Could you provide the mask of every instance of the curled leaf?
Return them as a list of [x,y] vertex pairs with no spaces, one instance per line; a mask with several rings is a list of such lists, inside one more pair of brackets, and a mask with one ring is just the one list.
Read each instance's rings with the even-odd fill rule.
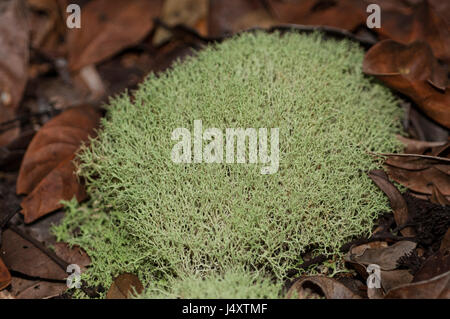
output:
[[[369,172],[369,176],[380,189],[386,194],[389,199],[391,207],[394,212],[394,218],[398,226],[402,226],[408,222],[409,218],[407,205],[405,200],[401,194],[395,186],[389,181],[388,177],[384,171],[380,170],[373,170]],[[406,227],[401,230],[402,235],[408,237],[414,237],[414,232],[411,227]]]
[[379,266],[381,270],[393,270],[397,268],[397,263],[400,257],[410,253],[414,250],[417,244],[411,241],[400,241],[388,247],[376,248],[367,248],[362,250],[357,247],[352,248],[349,252],[345,257],[345,260],[348,262],[361,264],[366,265],[374,264]]
[[366,54],[363,63],[363,71],[367,74],[374,75],[392,88],[408,96],[430,117],[442,125],[450,129],[450,90],[445,90],[448,84],[447,71],[440,66],[431,49],[426,42],[419,41],[406,45],[390,40],[384,40],[373,46]]
[[390,178],[415,192],[432,195],[436,187],[442,196],[450,196],[450,159],[445,157],[427,155],[413,154],[381,154],[388,157],[385,163],[385,168]]

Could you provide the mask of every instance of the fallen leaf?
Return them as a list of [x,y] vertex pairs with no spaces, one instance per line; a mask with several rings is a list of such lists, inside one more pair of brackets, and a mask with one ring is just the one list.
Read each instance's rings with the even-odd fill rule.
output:
[[414,282],[428,280],[441,274],[450,271],[450,228],[443,237],[441,244],[440,249],[432,255],[423,263],[421,268],[417,272],[414,277]]
[[[397,188],[390,182],[386,173],[382,170],[373,170],[369,172],[369,176],[374,182],[386,195],[389,199],[391,207],[394,213],[394,218],[397,226],[401,226],[406,224],[410,219],[406,202],[405,200]],[[412,237],[415,235],[414,230],[410,227],[405,227],[400,231],[403,236],[408,237]]]
[[58,296],[67,289],[67,285],[63,283],[58,283],[41,281],[37,283],[20,292],[19,294],[14,297],[17,299],[47,299],[52,298]]
[[159,15],[161,9],[162,1],[142,0],[131,0],[127,1],[117,0],[95,0],[88,3],[83,7],[81,15],[82,27],[78,29],[76,28],[69,30],[67,38],[67,45],[69,56],[69,67],[72,71],[76,71],[87,65],[98,63],[112,56],[125,48],[140,42],[151,30],[154,24],[153,19]]
[[381,6],[382,18],[381,28],[373,30],[385,38],[389,38],[402,43],[407,44],[419,40],[427,42],[431,47],[435,56],[447,62],[450,62],[450,18],[450,6],[447,1],[437,0],[407,1],[402,1],[380,0],[376,2]]
[[33,277],[50,279],[63,280],[67,277],[67,273],[49,257],[31,243],[7,228],[2,235],[2,245],[0,251],[4,262],[11,271],[15,271]]
[[367,265],[374,264],[379,266],[381,270],[393,270],[397,268],[397,262],[399,258],[410,253],[418,245],[414,242],[410,241],[400,241],[388,247],[378,248],[368,248],[362,251],[356,247],[352,248],[345,257],[345,261],[358,264]]
[[445,127],[450,128],[450,90],[444,90],[447,86],[447,74],[438,63],[427,43],[423,42],[416,42],[406,45],[390,40],[385,40],[376,44],[366,53],[363,63],[363,71],[367,74],[374,75],[390,87],[408,96],[431,118]]
[[3,262],[1,258],[0,259],[0,290],[4,289],[5,288],[10,285],[11,280],[11,276],[6,266]]
[[[206,36],[207,34],[206,22],[207,18],[209,0],[166,0],[162,8],[161,20],[169,26],[172,27],[179,24],[195,29],[200,34]],[[158,27],[153,38],[153,45],[157,46],[168,40],[171,35],[170,31]]]
[[53,245],[56,255],[69,264],[76,264],[80,267],[82,271],[86,269],[86,267],[90,265],[91,261],[89,257],[85,251],[80,247],[76,245],[71,247],[66,243],[59,242]]
[[310,277],[305,277],[301,278],[294,283],[287,293],[286,299],[291,299],[295,298],[302,299],[308,299],[308,296],[315,295],[318,297],[324,297],[327,299],[358,299],[362,298],[351,291],[351,290],[341,283],[333,279],[328,277],[318,276],[312,276]]
[[312,0],[295,0],[291,1],[275,0],[268,0],[268,4],[274,16],[283,23],[287,23],[309,25],[324,25],[344,29],[350,31],[354,30],[366,21],[365,6],[363,2],[359,0],[346,0],[334,1]]
[[438,251],[428,258],[424,263],[420,269],[415,275],[413,281],[416,282],[427,280],[446,272],[450,271],[450,254],[448,251],[444,252]]
[[443,196],[450,196],[450,159],[445,157],[427,155],[413,154],[380,154],[387,157],[387,159],[384,166],[390,178],[415,192],[432,195],[433,191],[433,187],[437,187]]
[[32,47],[37,49],[50,55],[62,55],[64,52],[64,48],[63,41],[67,27],[64,19],[66,9],[68,4],[66,0],[27,0],[30,10],[30,23],[31,43]]
[[400,286],[389,291],[384,298],[388,299],[450,299],[450,271],[449,271],[440,275],[427,280],[412,283]]
[[412,282],[414,277],[413,276],[409,271],[410,270],[402,269],[397,269],[395,270],[385,271],[381,270],[380,272],[381,282],[381,286],[383,287],[384,291],[388,291],[399,286],[411,283]]
[[6,106],[10,108],[14,108],[18,106],[23,94],[27,80],[27,76],[29,57],[29,27],[27,13],[27,8],[24,0],[6,0],[0,2],[0,106]]
[[274,18],[260,0],[214,0],[210,2],[210,6],[208,20],[208,35],[214,37],[219,37],[232,34],[249,28],[256,27],[267,28],[274,25],[279,24],[278,20]]
[[404,153],[409,154],[423,154],[426,150],[434,147],[446,145],[448,143],[445,141],[433,142],[418,140],[407,138],[400,135],[397,135],[397,139],[403,143],[405,147],[404,152]]
[[420,111],[415,106],[411,106],[411,102],[406,102],[406,112],[407,122],[405,122],[406,131],[413,137],[419,140],[424,141],[447,141],[449,137],[449,130],[431,119]]
[[84,199],[86,195],[83,187],[79,182],[74,172],[75,168],[73,161],[75,153],[82,142],[87,141],[88,137],[93,135],[100,117],[97,111],[88,106],[82,106],[70,109],[55,117],[44,125],[34,137],[25,154],[20,170],[16,190],[18,194],[28,194],[21,204],[26,223],[29,223],[50,212],[62,207],[60,200],[70,200],[75,196],[80,201]]
[[106,299],[127,299],[131,297],[134,292],[141,293],[144,288],[138,277],[133,274],[125,273],[120,275],[115,279],[107,293]]

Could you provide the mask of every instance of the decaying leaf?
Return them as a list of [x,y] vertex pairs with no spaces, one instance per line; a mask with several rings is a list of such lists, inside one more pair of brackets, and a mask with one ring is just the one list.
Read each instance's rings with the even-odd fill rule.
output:
[[63,50],[62,40],[64,37],[67,27],[64,20],[63,12],[65,12],[69,1],[63,0],[27,0],[30,10],[30,22],[31,44],[33,48],[37,48],[42,51],[51,54],[60,55],[64,53]]
[[400,286],[391,290],[386,294],[385,298],[388,299],[398,298],[403,299],[450,299],[450,271],[449,271],[440,275],[427,280],[412,283]]
[[450,129],[450,90],[445,90],[448,84],[447,70],[442,67],[435,58],[431,49],[426,42],[416,42],[406,45],[390,40],[384,40],[373,46],[366,54],[363,63],[363,71],[368,74],[375,76],[392,88],[408,96],[431,118],[442,125]]
[[64,283],[48,282],[44,281],[40,281],[23,290],[17,295],[14,297],[17,299],[47,299],[52,298],[58,296],[67,289],[67,285]]
[[427,155],[411,154],[382,154],[388,158],[385,162],[385,168],[390,178],[415,192],[432,195],[433,191],[433,185],[439,189],[440,193],[446,196],[450,196],[450,159],[445,157]]
[[2,245],[0,250],[4,262],[12,272],[13,270],[29,276],[42,278],[63,280],[67,277],[67,273],[57,264],[45,254],[31,243],[12,231],[8,229],[2,233]]
[[[390,182],[386,173],[382,170],[373,170],[369,172],[369,176],[374,182],[387,196],[389,198],[390,204],[394,213],[394,218],[398,226],[402,226],[408,222],[410,218],[408,214],[408,210],[407,205],[405,200],[397,188]],[[406,227],[400,231],[403,236],[408,237],[414,237],[414,230],[410,227]]]
[[448,1],[437,0],[403,1],[380,0],[375,2],[380,5],[382,14],[382,21],[380,29],[374,29],[382,36],[406,44],[419,40],[426,41],[431,47],[435,56],[447,62],[450,62],[450,18],[450,6]]
[[59,242],[53,246],[55,251],[56,255],[69,264],[76,264],[80,267],[82,271],[85,270],[88,265],[90,265],[91,261],[89,257],[85,251],[80,247],[76,245],[71,248],[67,243]]
[[5,288],[10,284],[11,280],[11,276],[6,266],[3,262],[1,258],[0,259],[0,290],[4,289]]
[[381,281],[381,285],[384,291],[388,291],[392,289],[402,285],[411,283],[413,280],[413,276],[408,269],[397,269],[395,270],[385,271],[381,270],[380,273]]
[[86,197],[84,188],[79,182],[74,172],[75,168],[73,162],[74,154],[82,142],[87,141],[88,137],[93,135],[100,117],[96,110],[88,106],[82,106],[70,109],[55,117],[43,126],[35,136],[30,144],[22,162],[17,183],[17,194],[28,194],[21,204],[26,223],[30,223],[40,217],[61,207],[60,200],[70,200],[75,196],[80,201]]
[[107,293],[106,299],[127,299],[135,293],[141,293],[144,288],[138,277],[133,274],[125,273],[120,275],[115,279]]
[[305,277],[301,278],[294,283],[287,293],[286,298],[289,299],[297,298],[300,299],[309,299],[310,296],[324,297],[327,299],[358,299],[362,298],[351,291],[351,290],[341,283],[331,278],[322,276],[313,276],[309,277]]
[[[206,36],[207,34],[207,17],[209,0],[165,0],[162,10],[161,19],[168,25],[172,27],[179,24],[193,28],[200,34]],[[153,44],[157,46],[166,41],[171,35],[169,31],[161,28],[158,28],[153,38]]]
[[401,141],[404,145],[405,146],[404,153],[409,154],[424,154],[425,151],[432,148],[442,146],[447,144],[447,142],[445,141],[430,142],[426,141],[412,139],[404,137],[398,134],[397,139]]
[[291,1],[275,0],[269,0],[268,3],[274,16],[284,23],[291,23],[307,25],[325,25],[351,31],[366,22],[365,7],[363,1],[357,0],[326,1],[314,0],[295,0]]
[[119,0],[94,0],[85,5],[82,9],[81,20],[83,25],[80,29],[75,28],[70,30],[67,37],[69,58],[69,68],[74,71],[81,69],[84,66],[97,63],[107,58],[112,56],[121,50],[137,43],[143,39],[150,31],[153,27],[153,19],[159,15],[162,3],[161,1],[141,0],[131,0],[127,1]]
[[450,228],[442,240],[441,245],[439,250],[432,255],[424,262],[422,266],[414,276],[414,282],[429,280],[439,275],[450,271]]
[[208,34],[213,37],[233,34],[242,30],[254,27],[268,28],[279,23],[277,19],[276,20],[259,0],[211,0],[208,19]]
[[17,107],[22,97],[28,77],[27,72],[29,57],[29,26],[27,16],[27,8],[24,0],[6,0],[0,2],[0,107],[5,106],[12,108]]
[[397,263],[399,258],[407,254],[411,253],[417,244],[411,241],[400,241],[388,247],[376,248],[367,248],[362,251],[356,247],[352,248],[345,257],[345,261],[365,265],[375,264],[379,266],[381,270],[393,270],[397,268]]

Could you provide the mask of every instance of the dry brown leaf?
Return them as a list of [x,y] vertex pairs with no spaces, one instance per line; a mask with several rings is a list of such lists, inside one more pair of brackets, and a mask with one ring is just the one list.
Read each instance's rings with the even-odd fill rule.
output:
[[397,262],[399,258],[403,256],[412,252],[417,245],[415,242],[409,241],[400,241],[388,247],[376,248],[368,248],[362,251],[356,247],[352,248],[345,257],[345,261],[352,263],[355,263],[365,265],[375,264],[379,266],[381,270],[393,270],[397,268]]
[[106,299],[127,299],[131,297],[135,293],[141,293],[144,288],[138,277],[133,274],[125,273],[120,275],[115,279],[107,293]]
[[255,27],[267,28],[274,25],[279,24],[278,20],[272,17],[270,13],[259,0],[214,0],[210,2],[210,7],[208,19],[208,34],[214,37],[218,37],[235,33],[242,30]]
[[48,282],[44,281],[40,281],[25,289],[18,294],[15,298],[18,299],[47,299],[59,296],[67,289],[67,285],[63,283]]
[[6,0],[0,2],[0,108],[3,106],[14,108],[18,106],[23,94],[27,80],[27,76],[29,57],[29,27],[27,13],[27,8],[24,0]]
[[430,199],[431,202],[437,204],[444,206],[450,205],[450,202],[448,198],[450,198],[450,196],[445,196],[434,183],[431,185],[432,189],[432,193]]
[[324,297],[327,299],[358,299],[362,298],[351,291],[351,290],[341,283],[333,279],[328,277],[318,276],[313,276],[309,277],[305,277],[301,278],[294,283],[287,293],[286,298],[289,299],[297,298],[300,299],[310,299],[307,297],[311,297],[315,296],[320,297]]
[[434,142],[424,141],[407,138],[400,135],[397,135],[397,139],[403,143],[405,147],[404,152],[404,153],[411,154],[424,154],[425,151],[432,148],[445,145],[448,143],[446,141],[442,141]]
[[334,27],[351,31],[366,22],[365,8],[364,3],[359,0],[326,1],[316,0],[295,0],[291,1],[275,0],[268,0],[268,3],[274,16],[283,23],[290,23],[308,25],[324,25]]
[[385,298],[389,299],[450,299],[450,271],[449,271],[440,275],[427,280],[412,283],[400,286],[391,290],[386,294]]
[[[161,20],[165,22],[167,25],[172,27],[180,24],[195,29],[200,35],[207,36],[207,26],[206,22],[207,18],[209,0],[165,0],[162,10]],[[153,38],[153,44],[157,46],[168,40],[171,35],[169,31],[162,28],[158,28]]]
[[64,54],[64,47],[62,39],[64,38],[67,27],[64,20],[65,13],[68,3],[66,0],[27,0],[30,10],[30,27],[31,43],[32,47],[37,49],[50,55],[60,55]]
[[0,259],[0,290],[4,289],[5,288],[10,285],[11,280],[11,276],[6,266],[3,262],[1,258]]
[[441,274],[450,271],[450,229],[449,229],[442,240],[441,244],[440,249],[428,258],[422,265],[415,275],[413,282],[428,280]]
[[374,75],[385,83],[390,87],[408,96],[431,118],[442,125],[450,129],[450,90],[444,90],[447,86],[448,82],[446,70],[443,70],[434,56],[432,51],[426,42],[416,42],[406,45],[390,40],[385,40],[376,44],[366,53],[363,63],[363,71],[367,74]]
[[59,242],[53,245],[54,249],[56,255],[69,264],[76,264],[80,267],[82,271],[86,269],[86,267],[90,265],[91,261],[89,257],[85,251],[80,247],[76,245],[71,247],[66,243]]
[[61,207],[60,200],[70,200],[75,196],[80,201],[84,199],[86,195],[83,187],[79,182],[74,172],[75,168],[73,162],[74,154],[82,142],[87,141],[88,137],[94,135],[94,130],[98,125],[100,116],[96,110],[88,106],[82,106],[65,111],[46,123],[34,137],[30,144],[22,162],[17,183],[17,194],[28,194],[21,204],[26,223],[30,223],[40,217]]
[[[438,189],[442,196],[450,196],[450,158],[430,155],[410,154],[380,154],[387,157],[385,164],[385,168],[390,178],[415,192],[432,195],[434,187]],[[432,154],[445,155],[448,150],[448,145],[435,148]]]
[[[410,217],[409,217],[407,205],[405,200],[397,188],[390,182],[386,173],[382,170],[373,170],[369,172],[369,176],[380,189],[386,194],[389,199],[391,207],[394,213],[394,218],[397,226],[401,226],[405,224],[409,221]],[[400,231],[403,236],[408,237],[412,237],[415,235],[414,230],[410,227],[406,227]]]
[[2,244],[0,252],[5,263],[11,271],[13,270],[29,276],[42,278],[63,280],[67,277],[67,273],[57,264],[45,254],[31,243],[7,228],[2,235]]
[[380,273],[381,281],[381,285],[384,290],[384,291],[388,291],[399,286],[411,283],[412,282],[414,277],[413,276],[407,269],[397,269],[395,270],[385,271],[381,270]]
[[[426,41],[431,47],[435,56],[447,62],[450,62],[450,18],[450,5],[448,1],[436,0],[406,1],[378,0],[377,3],[381,6],[382,18],[381,29],[373,29],[384,37],[390,38],[398,42],[406,44],[419,40]],[[371,0],[366,1],[370,4]]]
[[69,58],[69,68],[73,71],[78,70],[85,66],[98,63],[112,56],[123,49],[139,42],[150,32],[154,24],[153,19],[159,15],[161,9],[162,1],[142,0],[94,0],[85,5],[82,10],[81,19],[82,27],[78,29],[75,28],[70,30],[67,37]]

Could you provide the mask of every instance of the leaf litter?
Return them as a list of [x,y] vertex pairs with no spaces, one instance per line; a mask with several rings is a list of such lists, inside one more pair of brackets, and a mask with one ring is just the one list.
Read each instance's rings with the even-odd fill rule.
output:
[[[15,220],[25,232],[33,227],[22,223],[49,218],[50,213],[60,208],[59,200],[77,196],[80,201],[85,197],[83,187],[75,177],[71,156],[97,125],[99,117],[97,111],[77,112],[76,107],[93,101],[79,93],[75,99],[68,93],[59,93],[65,102],[57,104],[53,94],[43,95],[33,82],[43,80],[56,89],[63,82],[77,90],[84,90],[83,86],[105,86],[105,92],[94,98],[97,107],[106,96],[120,92],[125,88],[134,88],[150,71],[160,71],[170,66],[171,61],[206,43],[209,37],[218,38],[253,27],[274,28],[281,24],[322,25],[326,33],[332,27],[364,35],[367,1],[266,1],[246,0],[229,2],[211,1],[207,10],[195,10],[196,1],[107,1],[101,0],[81,1],[83,17],[89,28],[69,30],[64,27],[65,12],[51,1],[40,1],[6,0],[0,6],[0,42],[9,44],[0,46],[0,56],[4,57],[0,63],[0,170],[14,173],[0,176],[1,183],[8,187],[20,160],[25,155],[17,181],[17,192],[28,194],[22,202],[24,220]],[[363,290],[363,297],[390,298],[449,298],[449,202],[450,194],[448,129],[450,124],[448,66],[450,59],[449,23],[450,5],[438,0],[418,1],[379,1],[383,14],[382,28],[372,30],[371,41],[378,41],[367,53],[362,67],[366,73],[377,77],[388,86],[402,94],[410,110],[405,118],[411,138],[399,137],[406,146],[404,154],[381,154],[385,159],[385,171],[368,172],[370,177],[389,197],[393,213],[380,216],[380,223],[370,238],[354,239],[364,244],[354,244],[345,249],[349,269],[358,269],[362,278],[351,279]],[[50,276],[61,281],[67,274],[31,243],[16,234],[3,224],[1,249],[9,252],[0,262],[0,282],[1,298],[45,298],[61,296],[63,283],[40,280]],[[295,282],[288,294],[290,298],[355,298],[359,295],[342,284],[347,275],[339,274],[334,278],[316,277],[287,278]],[[69,248],[63,243],[57,243],[54,250],[63,260],[88,265],[90,258],[77,248]],[[382,265],[381,276],[382,288],[375,291],[366,287],[367,265],[377,262]],[[130,286],[139,286],[138,279],[128,273],[116,279],[111,289],[121,297],[127,297]],[[39,156],[38,149],[61,143],[65,145],[56,147],[53,160],[49,151]],[[61,108],[67,120],[48,120],[55,115],[55,108]],[[92,70],[89,76],[77,82],[83,68]],[[153,18],[160,18],[168,28],[156,28]],[[38,273],[29,266],[40,260],[43,265]],[[103,287],[85,287],[94,297]],[[0,192],[1,197],[21,199],[12,192],[7,195]],[[28,279],[14,276],[23,272]],[[96,78],[101,81],[96,84],[91,80]],[[179,30],[175,25],[187,26]],[[77,99],[77,105],[69,105]]]

